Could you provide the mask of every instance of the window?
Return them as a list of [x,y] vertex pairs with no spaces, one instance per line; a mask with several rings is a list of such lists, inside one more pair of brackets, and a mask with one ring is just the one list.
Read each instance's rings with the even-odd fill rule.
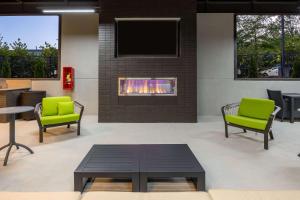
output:
[[296,78],[300,78],[300,15],[236,15],[236,31],[235,35],[236,49],[235,78],[240,79],[275,79]]
[[0,78],[58,78],[59,76],[59,33],[59,16],[0,16]]

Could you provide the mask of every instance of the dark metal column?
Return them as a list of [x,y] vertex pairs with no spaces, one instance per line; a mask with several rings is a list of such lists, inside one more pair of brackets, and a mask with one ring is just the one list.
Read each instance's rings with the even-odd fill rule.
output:
[[285,23],[284,15],[281,15],[281,77],[284,78],[288,78],[285,73],[286,72],[285,67],[286,66],[285,63],[286,62],[285,51]]

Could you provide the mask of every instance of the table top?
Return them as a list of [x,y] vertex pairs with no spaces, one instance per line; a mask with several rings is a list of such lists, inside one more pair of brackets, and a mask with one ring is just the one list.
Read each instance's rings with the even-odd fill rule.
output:
[[158,172],[159,173],[181,173],[192,172],[199,173],[205,172],[203,168],[200,164],[187,144],[155,144],[153,145],[143,145],[143,155],[140,161],[140,172],[154,173]]
[[14,114],[27,112],[35,110],[34,109],[34,107],[30,106],[17,106],[15,107],[6,107],[0,108],[0,115],[3,114]]
[[283,93],[282,96],[286,97],[299,98],[300,98],[300,93]]
[[87,154],[78,167],[74,172],[89,173],[118,173],[138,173],[139,169],[139,164],[138,153],[139,153],[136,145],[94,145]]
[[81,173],[97,172],[102,173],[120,173],[155,172],[180,172],[204,172],[204,170],[190,149],[187,144],[152,144],[149,145],[94,145],[75,171]]
[[0,88],[0,92],[14,91],[19,90],[28,90],[32,88],[29,87],[21,87],[17,88]]

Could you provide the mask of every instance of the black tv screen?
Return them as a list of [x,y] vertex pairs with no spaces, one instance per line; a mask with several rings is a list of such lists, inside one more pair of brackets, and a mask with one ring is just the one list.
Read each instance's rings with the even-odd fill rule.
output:
[[118,20],[116,22],[116,56],[179,56],[179,20]]

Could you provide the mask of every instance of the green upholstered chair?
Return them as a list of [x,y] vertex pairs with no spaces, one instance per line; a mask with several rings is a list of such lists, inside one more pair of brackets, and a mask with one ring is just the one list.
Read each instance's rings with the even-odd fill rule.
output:
[[[72,101],[71,97],[67,96],[62,96],[60,97],[47,97],[42,99],[42,102],[37,104],[35,108],[35,116],[37,120],[39,127],[39,138],[40,142],[43,142],[43,132],[46,132],[46,128],[66,125],[69,129],[71,124],[77,124],[78,126],[77,131],[77,135],[80,135],[80,124],[84,108],[85,107],[76,101]],[[75,110],[75,106],[79,110],[77,114]]]
[[222,113],[225,124],[225,135],[228,139],[228,126],[237,127],[243,129],[245,133],[247,129],[248,130],[264,134],[264,149],[268,149],[269,134],[271,139],[274,139],[271,127],[276,114],[280,111],[280,107],[275,106],[275,102],[273,100],[256,98],[243,98],[240,103],[230,104],[222,107]]

